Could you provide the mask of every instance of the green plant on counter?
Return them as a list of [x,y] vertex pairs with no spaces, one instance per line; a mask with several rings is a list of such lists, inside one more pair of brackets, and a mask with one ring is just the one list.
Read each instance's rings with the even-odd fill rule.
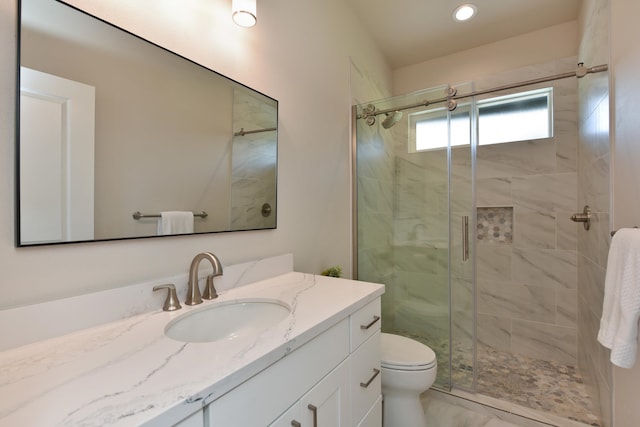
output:
[[325,276],[334,277],[341,277],[342,275],[342,270],[341,266],[335,266],[327,269],[321,272],[321,275]]

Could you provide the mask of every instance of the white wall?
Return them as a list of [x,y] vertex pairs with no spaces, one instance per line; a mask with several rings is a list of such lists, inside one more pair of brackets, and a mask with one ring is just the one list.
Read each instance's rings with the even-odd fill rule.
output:
[[147,10],[148,2],[73,0],[74,4],[279,100],[279,153],[278,230],[115,242],[24,248],[14,248],[14,159],[16,16],[16,0],[0,0],[0,172],[0,287],[2,308],[122,286],[144,280],[185,272],[195,253],[206,250],[215,252],[225,264],[286,252],[295,253],[295,270],[317,272],[330,265],[341,264],[348,277],[351,271],[350,220],[350,80],[355,74],[350,72],[350,58],[383,85],[390,86],[390,72],[382,57],[366,36],[348,7],[341,0],[312,0],[297,3],[294,10],[286,0],[269,0],[258,4],[258,25],[250,30],[234,26],[229,16],[230,0],[158,0],[153,2],[153,11]]
[[[640,226],[640,168],[640,127],[638,126],[640,90],[640,51],[638,44],[640,33],[637,18],[640,14],[640,3],[636,0],[611,0],[611,56],[613,99],[612,129],[614,133],[614,139],[612,162],[612,229],[624,227]],[[613,414],[615,427],[634,427],[640,425],[640,406],[637,399],[640,394],[640,361],[636,361],[635,367],[630,370],[614,367],[613,380]]]
[[574,21],[518,36],[417,64],[393,70],[393,94],[398,95],[446,84],[455,84],[475,80],[479,77],[492,75],[500,72],[519,68],[575,55],[578,49],[578,35],[577,22]]

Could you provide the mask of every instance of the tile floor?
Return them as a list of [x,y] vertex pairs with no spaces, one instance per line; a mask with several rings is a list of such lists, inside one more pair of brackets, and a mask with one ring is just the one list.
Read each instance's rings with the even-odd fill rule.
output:
[[458,404],[445,394],[431,391],[423,395],[422,400],[428,427],[526,427],[522,424],[515,424],[513,419],[509,421],[500,418],[500,415],[484,409],[483,407],[474,408]]
[[507,404],[503,401],[480,395],[454,390],[451,394],[434,390],[429,390],[421,396],[427,422],[427,427],[589,427],[585,424],[530,409]]

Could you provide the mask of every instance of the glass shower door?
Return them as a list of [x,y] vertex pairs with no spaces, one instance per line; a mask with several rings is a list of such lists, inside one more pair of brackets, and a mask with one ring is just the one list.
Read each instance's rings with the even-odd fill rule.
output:
[[[457,376],[460,369],[465,373],[473,372],[473,352],[469,340],[473,341],[473,327],[468,325],[469,320],[473,321],[473,303],[469,314],[468,288],[471,282],[473,248],[465,246],[470,259],[462,260],[462,217],[469,217],[468,230],[470,234],[473,221],[470,210],[473,205],[472,190],[471,145],[451,148],[449,134],[452,115],[442,102],[404,109],[402,120],[393,111],[425,100],[441,100],[448,88],[440,87],[431,90],[356,106],[356,116],[366,109],[370,111],[391,111],[375,117],[375,121],[360,118],[355,121],[356,177],[356,271],[358,279],[385,283],[387,292],[382,297],[383,331],[410,337],[426,344],[435,351],[438,361],[438,375],[435,386],[442,389],[451,389],[452,375]],[[462,361],[452,350],[452,344],[460,342],[453,350],[462,352],[465,356]],[[469,119],[469,106],[458,110]],[[470,389],[469,381],[456,380],[454,384],[460,382]]]
[[449,197],[450,203],[450,222],[449,226],[451,239],[450,264],[451,324],[451,377],[452,385],[459,388],[474,390],[476,376],[475,367],[476,363],[475,316],[475,249],[476,222],[474,190],[475,174],[475,118],[473,102],[459,103],[457,108],[449,113],[450,143],[450,165],[449,169],[450,185]]

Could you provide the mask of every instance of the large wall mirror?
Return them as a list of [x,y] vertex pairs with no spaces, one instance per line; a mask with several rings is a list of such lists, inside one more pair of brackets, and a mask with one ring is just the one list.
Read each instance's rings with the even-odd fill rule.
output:
[[135,238],[190,233],[205,233],[276,228],[277,146],[277,101],[200,65],[57,0],[22,0],[19,4],[19,73],[17,141],[17,246],[23,246]]

